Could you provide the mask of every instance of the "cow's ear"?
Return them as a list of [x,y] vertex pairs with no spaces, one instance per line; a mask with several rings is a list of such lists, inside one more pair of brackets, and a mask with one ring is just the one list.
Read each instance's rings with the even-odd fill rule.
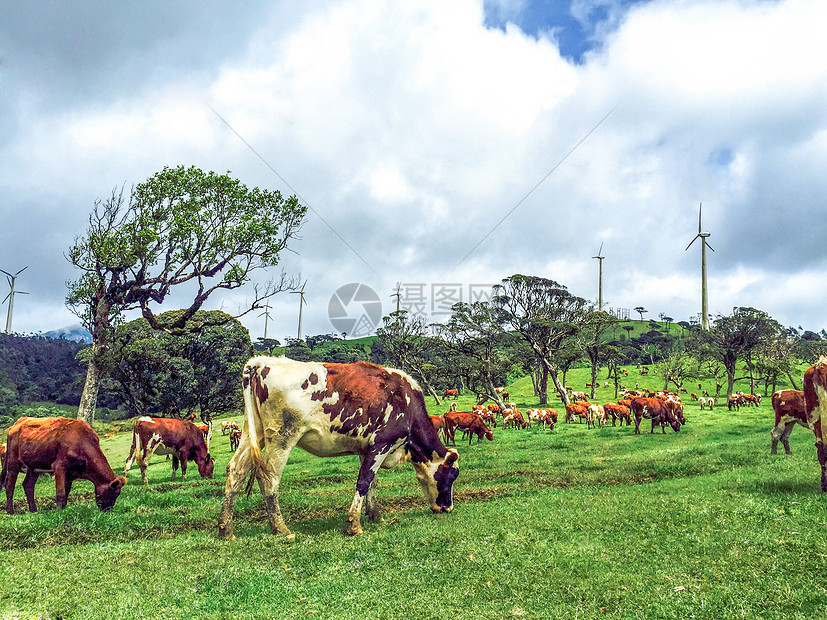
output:
[[118,489],[122,488],[127,482],[127,479],[123,476],[119,476],[114,480],[110,484],[113,488]]
[[453,465],[457,461],[458,457],[458,452],[449,449],[445,460],[445,464],[449,466]]

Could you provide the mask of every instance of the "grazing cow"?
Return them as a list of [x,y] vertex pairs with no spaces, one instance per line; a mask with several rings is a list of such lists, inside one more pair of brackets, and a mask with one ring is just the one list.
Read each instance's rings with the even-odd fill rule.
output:
[[229,441],[230,439],[230,445],[231,451],[235,452],[239,445],[240,439],[242,434],[240,430],[233,430],[230,434]]
[[449,407],[449,411],[454,412],[458,411],[457,410],[457,404],[456,402],[452,402]]
[[458,397],[458,389],[445,389],[443,393],[443,398],[446,399],[450,397],[454,398]]
[[536,422],[538,426],[541,426],[553,429],[554,423],[550,413],[554,411],[553,409],[543,409],[545,410],[531,408],[526,410],[526,421],[530,427],[532,422]]
[[222,421],[221,425],[222,431],[222,435],[226,435],[227,432],[238,431],[242,430],[238,426],[236,422],[232,421]]
[[759,394],[749,394],[741,393],[740,396],[745,405],[748,406],[753,405],[757,407],[760,405],[761,395]]
[[6,445],[8,444],[4,443],[0,445],[0,468],[4,467],[5,465]]
[[586,406],[575,403],[565,405],[566,412],[565,423],[572,422],[576,419],[580,423],[583,418],[587,418],[588,414]]
[[583,392],[575,391],[573,391],[571,396],[572,400],[577,401],[586,401],[588,400],[588,396]]
[[401,371],[363,362],[349,364],[300,362],[285,358],[259,356],[248,360],[242,374],[245,408],[245,422],[240,445],[227,467],[225,494],[218,522],[219,537],[232,539],[233,504],[248,476],[258,480],[272,533],[291,534],[282,517],[278,501],[278,488],[285,465],[293,448],[297,446],[317,456],[359,455],[361,462],[354,498],[348,512],[348,535],[362,534],[361,513],[364,504],[369,519],[376,520],[381,516],[374,494],[377,470],[410,460],[430,508],[436,513],[453,511],[452,486],[459,472],[456,464],[458,453],[443,446],[428,416],[422,391],[414,379]]
[[734,408],[735,410],[739,410],[741,406],[746,404],[746,402],[743,398],[741,393],[737,393],[729,396],[727,402],[728,409],[731,410]]
[[675,403],[672,401],[663,401],[656,398],[638,397],[631,400],[631,408],[635,418],[635,434],[640,434],[639,428],[641,420],[644,418],[651,419],[652,423],[650,434],[654,432],[654,428],[659,424],[662,429],[662,433],[665,434],[665,427],[667,423],[672,426],[675,432],[679,432],[681,424],[676,416],[674,411]]
[[451,442],[455,444],[455,431],[459,429],[468,434],[469,446],[474,435],[476,435],[479,442],[484,435],[489,441],[493,440],[493,433],[485,424],[481,416],[478,414],[470,412],[449,412],[444,415],[446,433]]
[[94,483],[96,502],[100,511],[108,511],[112,509],[126,481],[125,477],[116,476],[100,448],[99,436],[85,421],[57,417],[41,418],[24,417],[16,421],[8,431],[6,457],[0,475],[0,484],[5,485],[7,513],[13,514],[13,495],[18,475],[23,468],[27,471],[23,484],[30,512],[36,512],[34,493],[37,478],[45,473],[55,476],[56,504],[59,509],[65,508],[73,482],[77,479],[85,479]]
[[515,408],[508,408],[503,411],[503,428],[507,428],[511,427],[525,429],[528,425],[520,411]]
[[805,402],[805,410],[809,426],[813,430],[816,440],[817,457],[821,467],[821,487],[823,492],[827,491],[827,446],[825,446],[825,425],[827,425],[827,357],[822,357],[805,372],[803,379],[803,387]]
[[593,427],[597,428],[599,424],[602,429],[605,424],[605,412],[603,406],[595,404],[590,404],[587,408],[588,415],[587,416],[587,428]]
[[799,424],[809,429],[807,418],[804,394],[803,390],[784,389],[776,391],[771,398],[771,402],[775,415],[775,425],[771,432],[771,454],[776,454],[779,439],[784,446],[786,454],[791,454],[789,443],[789,437],[795,425]]
[[707,398],[701,396],[698,400],[699,406],[702,411],[706,406],[707,402]]
[[140,468],[143,483],[147,484],[146,468],[153,453],[172,455],[172,480],[175,479],[180,460],[182,480],[186,475],[187,461],[194,460],[202,478],[213,478],[214,460],[209,454],[204,436],[197,426],[188,421],[172,418],[154,418],[145,416],[136,420],[133,431],[133,441],[124,469],[125,477],[136,458]]
[[711,397],[709,397],[706,402],[707,406],[710,411],[712,411],[715,404],[715,398]]
[[710,396],[707,390],[702,390],[702,394],[704,397],[708,397]]
[[493,428],[497,428],[497,420],[491,412],[487,410],[482,410],[477,412],[481,417],[485,423]]
[[622,426],[625,419],[627,426],[631,424],[631,418],[630,411],[628,407],[618,403],[606,403],[604,406],[604,411],[607,418],[611,416],[612,422],[612,426],[616,426],[616,420],[620,419],[620,426]]

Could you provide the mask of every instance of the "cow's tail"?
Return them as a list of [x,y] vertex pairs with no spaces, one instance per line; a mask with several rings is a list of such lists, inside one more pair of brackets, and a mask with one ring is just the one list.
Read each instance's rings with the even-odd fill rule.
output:
[[250,495],[255,478],[256,479],[258,470],[264,466],[258,434],[258,428],[261,418],[261,394],[267,390],[259,371],[259,367],[254,362],[245,366],[242,376],[245,416],[245,420],[242,437],[244,433],[248,434],[252,466],[246,490],[247,495]]

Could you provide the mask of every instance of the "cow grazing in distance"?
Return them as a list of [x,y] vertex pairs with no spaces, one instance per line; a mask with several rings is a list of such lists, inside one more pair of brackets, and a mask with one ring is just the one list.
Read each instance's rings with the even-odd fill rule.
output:
[[389,468],[406,461],[411,461],[428,504],[433,511],[449,513],[453,510],[452,487],[458,473],[456,451],[447,449],[440,440],[427,413],[423,394],[416,381],[404,372],[365,362],[347,364],[300,362],[285,358],[259,356],[248,360],[242,374],[245,408],[245,422],[240,445],[227,467],[227,481],[218,523],[219,538],[231,539],[234,502],[248,476],[257,480],[262,493],[271,531],[292,536],[281,515],[278,500],[278,488],[285,465],[293,448],[297,446],[317,456],[359,455],[361,462],[354,498],[348,511],[348,535],[362,534],[361,513],[363,505],[370,520],[380,519],[380,513],[375,497],[376,474],[379,468]]
[[807,418],[804,394],[803,390],[784,389],[776,391],[771,398],[771,402],[775,415],[775,425],[771,432],[771,454],[777,454],[777,445],[780,440],[784,447],[786,454],[791,454],[789,443],[789,437],[795,425],[799,424],[809,429]]
[[596,404],[590,404],[587,408],[587,428],[593,427],[597,429],[598,425],[602,429],[605,425],[605,411],[603,406]]
[[231,451],[235,452],[239,446],[241,435],[241,430],[233,430],[230,434],[230,447]]
[[212,419],[207,424],[197,425],[195,426],[201,431],[204,436],[207,449],[209,452],[212,435]]
[[443,399],[446,399],[450,397],[453,398],[457,398],[458,396],[458,389],[445,389],[443,393]]
[[631,408],[635,418],[635,434],[640,434],[639,428],[642,418],[650,419],[652,423],[650,434],[654,432],[654,428],[660,424],[663,433],[665,434],[665,427],[668,423],[675,432],[679,432],[681,424],[675,414],[673,401],[664,401],[658,398],[638,397],[631,400]]
[[827,491],[827,446],[825,446],[825,425],[827,425],[827,357],[822,357],[805,372],[803,379],[803,388],[807,421],[815,436],[816,442],[817,455],[821,468],[821,484],[822,492]]
[[236,422],[232,421],[222,421],[221,426],[222,431],[222,435],[226,435],[227,432],[238,431],[242,430],[238,426]]
[[607,418],[611,416],[612,422],[612,426],[615,426],[618,419],[620,420],[620,426],[622,426],[625,419],[627,426],[631,424],[631,417],[630,410],[628,407],[618,403],[606,403],[604,406],[604,411]]
[[468,434],[469,446],[474,435],[476,435],[479,442],[484,435],[489,441],[493,440],[493,432],[488,428],[480,415],[472,412],[449,412],[444,415],[446,434],[450,441],[455,444],[455,432],[458,429]]
[[148,484],[146,470],[151,456],[155,453],[162,455],[167,454],[172,455],[172,479],[174,481],[180,461],[182,479],[186,476],[187,462],[191,460],[195,462],[202,478],[213,478],[214,460],[209,454],[203,433],[196,425],[189,421],[172,418],[155,418],[144,416],[137,420],[133,429],[133,442],[124,469],[125,477],[136,458],[140,468],[143,483]]
[[0,476],[0,482],[6,489],[6,512],[13,514],[13,496],[18,474],[25,469],[26,473],[23,484],[30,512],[36,512],[34,493],[35,483],[40,475],[45,473],[55,476],[56,502],[59,509],[65,508],[73,482],[77,479],[85,479],[94,483],[96,502],[100,511],[108,511],[112,509],[126,481],[125,477],[116,476],[100,448],[99,436],[85,421],[57,417],[43,418],[32,418],[24,417],[16,421],[8,431],[6,456]]

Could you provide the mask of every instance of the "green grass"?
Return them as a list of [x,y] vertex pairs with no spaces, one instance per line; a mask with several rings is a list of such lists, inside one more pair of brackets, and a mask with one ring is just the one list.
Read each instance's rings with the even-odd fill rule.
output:
[[[228,438],[215,433],[216,478],[202,481],[193,465],[186,482],[170,481],[171,465],[162,458],[152,458],[145,487],[135,467],[112,513],[102,514],[94,506],[91,483],[77,482],[65,511],[55,511],[53,480],[44,476],[37,486],[39,513],[0,514],[0,617],[95,618],[421,618],[813,618],[827,613],[827,537],[823,536],[827,512],[811,433],[798,427],[791,436],[792,456],[768,454],[772,410],[766,400],[758,409],[699,411],[695,403],[686,403],[687,426],[679,432],[634,435],[632,426],[588,430],[585,424],[558,424],[554,431],[496,429],[494,442],[459,443],[461,474],[455,486],[455,512],[436,516],[426,507],[409,465],[380,473],[377,496],[385,511],[382,523],[363,522],[365,535],[351,538],[344,535],[344,515],[354,492],[358,458],[318,459],[296,449],[282,480],[280,499],[286,522],[297,535],[294,543],[269,533],[258,490],[236,502],[235,542],[218,541],[215,533],[229,451]],[[130,437],[125,433],[101,441],[115,471],[122,471]],[[17,486],[17,504],[24,509],[22,488]]]

